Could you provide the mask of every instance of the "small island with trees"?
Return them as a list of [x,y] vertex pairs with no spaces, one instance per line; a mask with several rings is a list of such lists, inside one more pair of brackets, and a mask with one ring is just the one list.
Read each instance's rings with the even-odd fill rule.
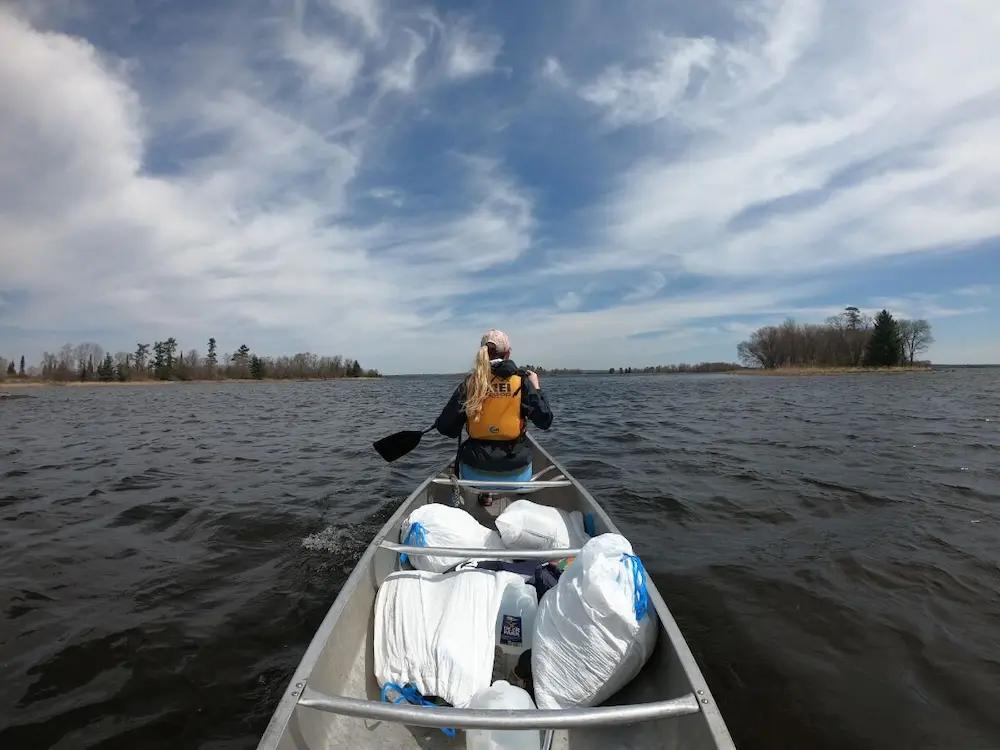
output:
[[870,369],[927,370],[930,363],[916,359],[934,341],[928,320],[896,320],[885,308],[872,319],[855,307],[847,307],[841,314],[831,317],[823,324],[799,324],[790,319],[777,326],[765,326],[754,331],[749,339],[740,343],[737,348],[739,358],[749,371],[768,372],[849,372]]
[[358,361],[340,356],[321,356],[306,352],[290,356],[268,357],[253,353],[245,343],[234,352],[219,354],[215,337],[208,339],[206,356],[193,349],[182,352],[175,337],[152,343],[138,343],[134,352],[106,353],[100,345],[88,341],[78,345],[66,344],[56,353],[44,352],[39,367],[27,367],[22,354],[17,368],[13,360],[0,359],[0,380],[30,383],[67,383],[80,382],[113,383],[169,381],[314,380],[381,377],[377,370],[364,369]]
[[606,370],[550,369],[532,365],[527,368],[546,375],[576,374],[630,375],[635,374],[701,374],[724,373],[757,374],[830,374],[875,371],[928,371],[931,363],[917,359],[934,341],[930,323],[923,319],[912,320],[896,319],[885,309],[873,318],[861,312],[857,307],[849,306],[840,314],[829,317],[824,324],[800,324],[790,318],[780,325],[764,326],[754,331],[749,339],[738,344],[737,352],[740,362],[708,362],[636,367],[611,367]]

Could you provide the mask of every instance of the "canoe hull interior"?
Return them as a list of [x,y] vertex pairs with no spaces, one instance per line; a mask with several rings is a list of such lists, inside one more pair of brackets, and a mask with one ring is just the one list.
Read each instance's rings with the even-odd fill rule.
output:
[[[378,587],[385,576],[398,568],[398,555],[379,546],[382,541],[397,542],[400,523],[413,509],[427,502],[451,503],[453,487],[434,483],[434,476],[419,486],[381,529],[344,586],[309,647],[266,730],[257,750],[309,750],[381,748],[465,748],[464,732],[451,739],[437,729],[334,714],[297,704],[305,686],[325,694],[377,701],[380,692],[374,676],[374,604]],[[660,594],[650,580],[649,593],[661,625],[656,648],[640,675],[604,705],[638,704],[675,698],[691,693],[698,697],[700,712],[623,726],[575,728],[555,731],[552,747],[579,750],[638,747],[696,750],[703,748],[735,748],[702,676]],[[535,443],[534,472],[553,465],[543,480],[563,475],[572,482],[569,486],[549,488],[523,496],[547,505],[592,514],[597,534],[618,530],[589,494]],[[465,507],[482,523],[490,527],[499,508],[482,509],[475,501],[475,491],[465,490]]]

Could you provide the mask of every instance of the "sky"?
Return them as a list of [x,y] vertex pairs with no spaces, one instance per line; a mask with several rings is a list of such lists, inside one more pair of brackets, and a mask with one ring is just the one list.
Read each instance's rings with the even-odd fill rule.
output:
[[441,3],[369,0],[240,1],[38,0],[0,3],[0,356],[37,359],[67,342],[94,341],[113,352],[174,335],[186,351],[216,337],[221,353],[245,343],[260,354],[342,354],[387,373],[460,371],[470,366],[482,332],[493,326],[509,332],[515,361],[550,367],[598,368],[736,359],[736,344],[757,327],[782,321],[818,322],[848,305],[931,321],[936,341],[927,354],[938,363],[1000,363],[1000,7],[996,0],[810,0],[727,2],[499,2]]

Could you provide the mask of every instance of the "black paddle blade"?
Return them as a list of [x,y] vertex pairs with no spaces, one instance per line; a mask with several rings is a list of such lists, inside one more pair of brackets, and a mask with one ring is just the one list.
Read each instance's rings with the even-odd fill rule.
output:
[[383,438],[373,443],[375,449],[386,462],[391,462],[405,455],[414,449],[420,443],[423,433],[419,431],[401,431]]

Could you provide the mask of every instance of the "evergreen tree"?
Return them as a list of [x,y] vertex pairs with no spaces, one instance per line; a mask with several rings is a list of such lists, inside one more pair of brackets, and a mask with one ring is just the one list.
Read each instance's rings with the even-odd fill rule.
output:
[[862,327],[863,317],[859,309],[853,306],[847,306],[842,314],[847,330],[858,330]]
[[175,359],[175,353],[178,347],[178,344],[175,338],[169,337],[163,344],[163,348],[166,371],[166,377],[169,378],[173,371],[176,360]]
[[217,364],[217,354],[216,339],[212,336],[208,341],[208,349],[207,362],[212,370]]
[[264,377],[265,369],[265,364],[263,359],[255,355],[250,358],[249,365],[249,370],[252,377],[256,379],[261,379]]
[[111,354],[108,353],[97,369],[98,378],[103,382],[109,382],[113,380],[115,375],[115,368],[114,361]]
[[357,360],[355,360],[350,373],[352,377],[360,377],[363,373],[362,368]]
[[21,377],[25,377],[25,359],[24,355],[21,355],[20,360],[19,374]]
[[15,365],[13,360],[11,360],[7,368],[7,374],[10,375],[15,375],[16,373]]
[[242,344],[239,348],[231,357],[231,361],[235,366],[237,370],[236,377],[246,377],[250,358],[250,349],[246,344]]
[[135,365],[137,370],[141,373],[146,370],[146,360],[149,350],[149,344],[138,343],[135,355]]
[[167,375],[166,366],[166,361],[163,342],[157,341],[153,345],[153,366],[155,377],[162,379],[166,379]]
[[89,379],[93,379],[95,372],[95,368],[93,355],[90,355],[88,359],[87,374]]
[[902,342],[897,322],[887,310],[883,309],[876,317],[874,327],[865,352],[865,365],[877,367],[898,365],[902,359]]

